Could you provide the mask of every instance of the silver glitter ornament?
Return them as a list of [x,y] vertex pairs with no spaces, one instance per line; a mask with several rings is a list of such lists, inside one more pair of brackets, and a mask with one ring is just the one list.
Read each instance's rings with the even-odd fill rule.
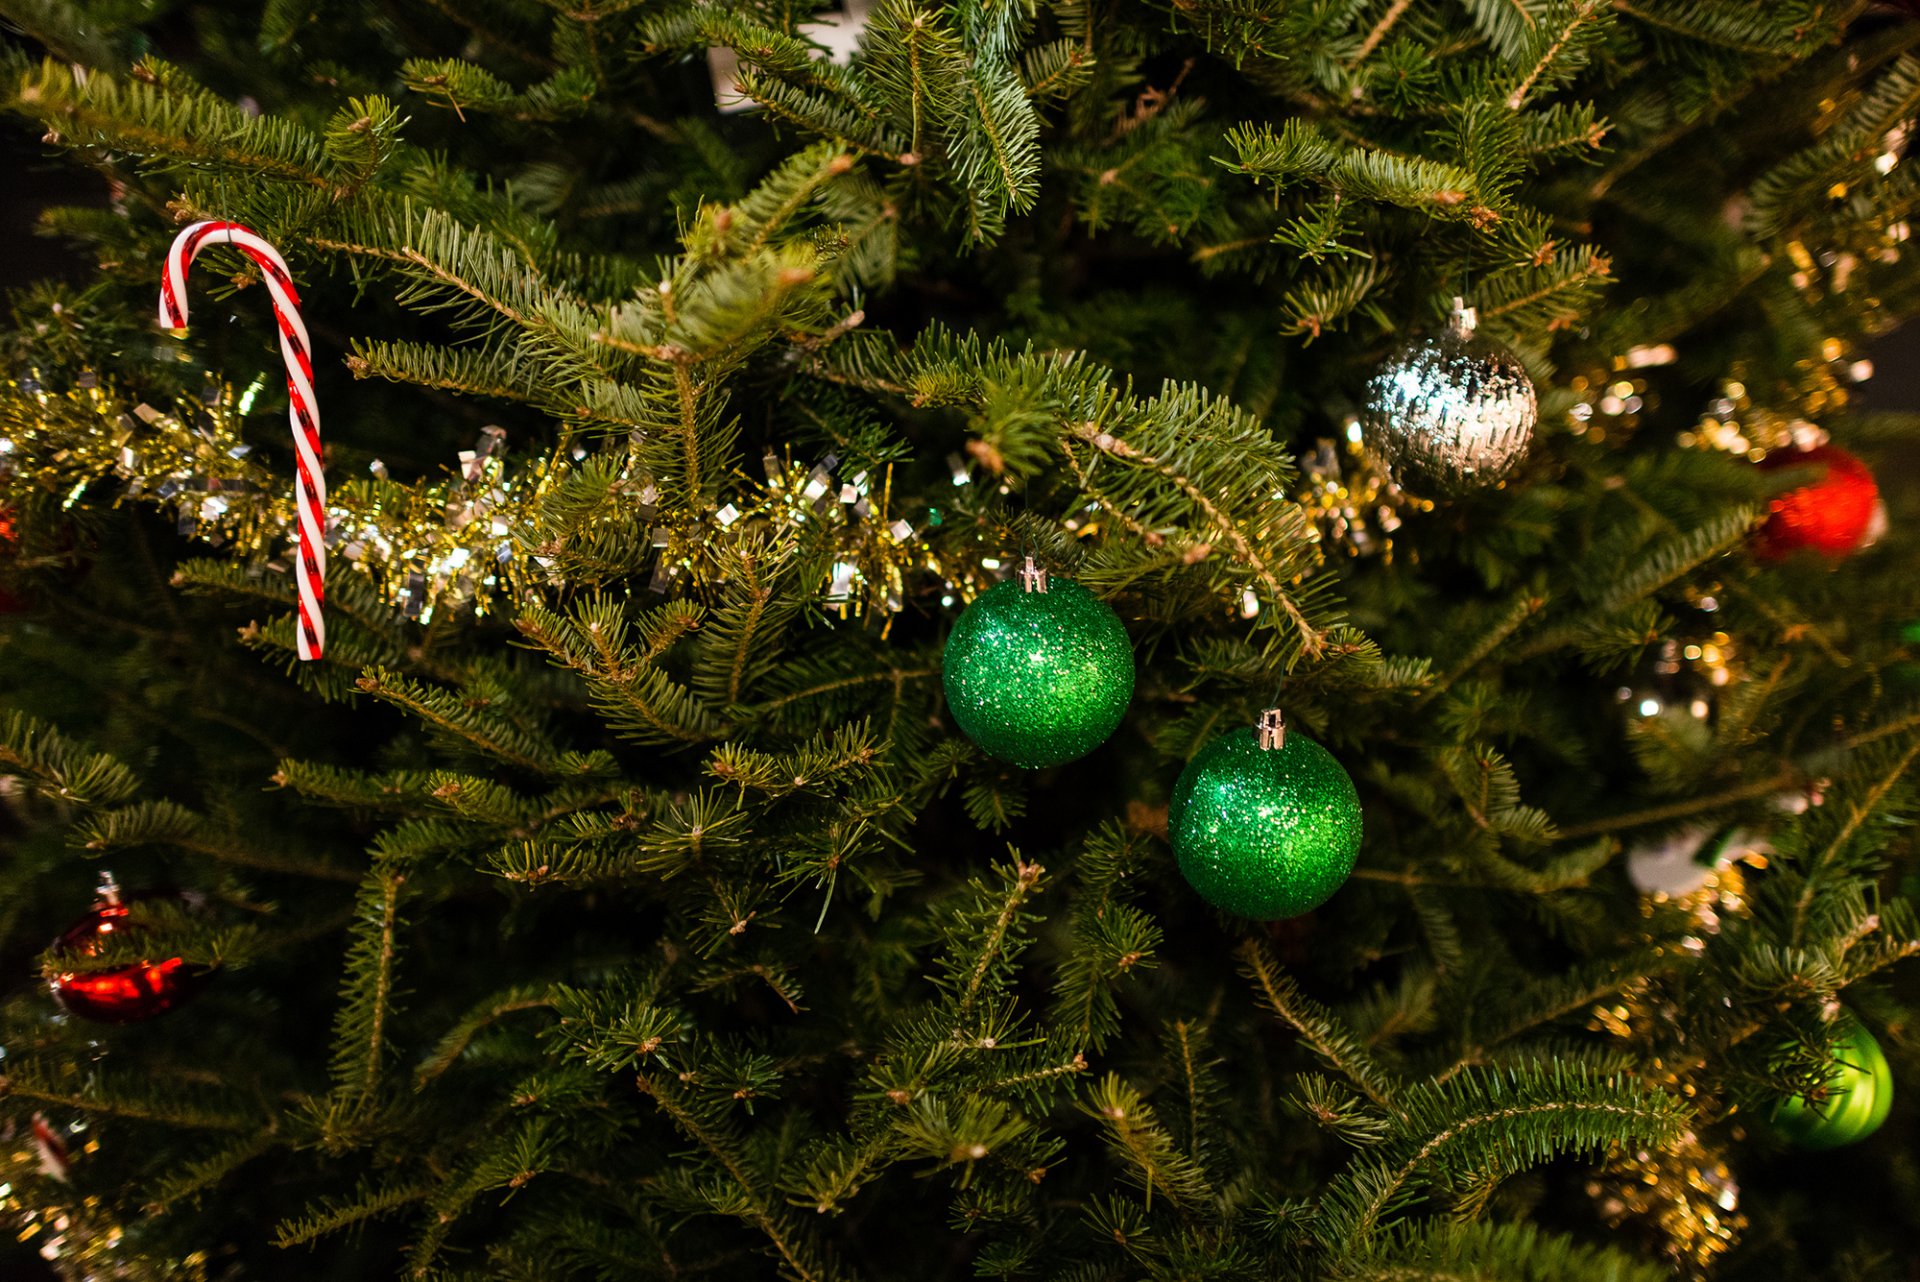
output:
[[1456,298],[1451,323],[1440,335],[1411,341],[1395,351],[1367,381],[1361,416],[1363,439],[1405,489],[1423,497],[1454,498],[1509,478],[1527,455],[1538,416],[1536,391],[1522,363],[1502,345],[1476,333],[1476,313]]

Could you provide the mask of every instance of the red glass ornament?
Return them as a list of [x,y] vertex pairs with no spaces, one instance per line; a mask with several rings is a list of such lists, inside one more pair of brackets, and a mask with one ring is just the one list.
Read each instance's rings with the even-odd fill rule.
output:
[[1810,549],[1837,560],[1859,550],[1872,525],[1880,497],[1874,476],[1858,458],[1838,446],[1827,445],[1800,452],[1775,451],[1759,464],[1765,470],[1784,468],[1804,469],[1810,482],[1772,499],[1772,514],[1756,536],[1756,552],[1764,560],[1779,560],[1801,549]]
[[[130,1023],[148,1019],[176,1008],[198,993],[206,972],[178,957],[145,961],[105,970],[57,973],[50,978],[51,991],[63,1007],[73,1015],[103,1023]],[[130,901],[158,897],[173,897],[192,902],[188,896],[167,896],[160,892],[122,897],[110,880],[103,882],[100,900],[91,911],[59,936],[49,951],[55,956],[96,954],[103,940],[118,931],[139,930],[129,919]]]

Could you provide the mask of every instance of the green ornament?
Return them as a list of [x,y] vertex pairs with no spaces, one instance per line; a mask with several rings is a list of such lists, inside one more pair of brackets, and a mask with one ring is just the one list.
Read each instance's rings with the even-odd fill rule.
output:
[[1336,759],[1315,741],[1281,727],[1278,710],[1268,710],[1258,729],[1234,730],[1208,744],[1188,764],[1176,784],[1169,806],[1168,833],[1182,873],[1200,896],[1225,911],[1253,919],[1270,920],[1298,916],[1327,901],[1353,870],[1362,839],[1362,816],[1355,784]]
[[[1920,662],[1904,661],[1889,666],[1886,671],[1889,678],[1905,690],[1910,691],[1920,687]],[[1920,619],[1904,623],[1897,631],[1898,640],[1910,646],[1920,644]]]
[[988,754],[1024,768],[1046,767],[1081,758],[1105,741],[1121,721],[1131,698],[1134,680],[1133,650],[1122,622],[1111,608],[1073,580],[1049,576],[1029,559],[1015,580],[1000,583],[977,598],[956,622],[944,649],[944,684],[950,711],[964,733]]
[[1818,1150],[1835,1148],[1867,1138],[1884,1123],[1892,1107],[1893,1085],[1891,1069],[1877,1040],[1856,1020],[1849,1019],[1850,1028],[1836,1042],[1836,1061],[1823,1098],[1815,1100],[1793,1095],[1776,1106],[1770,1118],[1776,1130],[1800,1147]]

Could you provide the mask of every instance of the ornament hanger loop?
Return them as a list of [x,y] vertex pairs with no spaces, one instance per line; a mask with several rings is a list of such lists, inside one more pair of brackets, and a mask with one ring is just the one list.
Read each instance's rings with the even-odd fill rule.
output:
[[102,870],[96,890],[96,894],[101,903],[111,906],[120,904],[122,900],[121,888],[111,871]]
[[1462,338],[1470,337],[1477,329],[1478,321],[1477,309],[1467,305],[1463,297],[1457,296],[1453,299],[1450,317],[1450,326],[1454,333]]
[[1049,590],[1048,581],[1048,571],[1038,566],[1033,557],[1029,555],[1024,558],[1024,563],[1017,573],[1017,577],[1024,592],[1045,594]]
[[1284,747],[1286,730],[1282,710],[1276,706],[1263,709],[1256,727],[1256,732],[1260,748],[1271,751]]

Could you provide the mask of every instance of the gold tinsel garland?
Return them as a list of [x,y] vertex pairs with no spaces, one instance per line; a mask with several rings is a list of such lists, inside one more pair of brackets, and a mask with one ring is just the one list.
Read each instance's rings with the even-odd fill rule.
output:
[[[1586,1187],[1604,1221],[1616,1229],[1637,1227],[1647,1231],[1678,1277],[1705,1278],[1715,1262],[1734,1246],[1748,1221],[1739,1210],[1739,1184],[1722,1153],[1698,1133],[1690,1130],[1666,1148],[1615,1149]],[[1671,945],[1696,952],[1726,917],[1747,913],[1746,870],[1766,867],[1767,845],[1735,832],[1719,838],[1704,832],[1685,838],[1684,876],[1667,866],[1658,877],[1645,878],[1642,887],[1665,883],[1671,889],[1647,889],[1640,900],[1643,917],[1680,913],[1692,932]],[[1590,1027],[1625,1042],[1645,1075],[1674,1097],[1696,1099],[1701,1092],[1693,1077],[1697,1066],[1662,1049],[1678,1024],[1678,1013],[1655,984],[1641,983],[1593,1009]],[[1671,866],[1668,854],[1645,851],[1660,860]],[[1709,847],[1711,863],[1698,862]]]
[[1733,1245],[1748,1222],[1738,1209],[1739,1187],[1725,1161],[1705,1147],[1690,1130],[1668,1148],[1616,1151],[1586,1188],[1604,1219],[1614,1229],[1638,1222],[1658,1231],[1661,1252],[1681,1276],[1704,1278],[1716,1260]]
[[[171,512],[181,533],[273,572],[287,573],[293,546],[292,483],[256,462],[240,431],[265,380],[240,391],[217,384],[162,411],[142,402],[129,406],[95,375],[84,374],[64,391],[51,390],[33,375],[0,383],[0,505],[17,506],[31,494],[52,495],[65,507],[140,502]],[[449,608],[485,614],[564,581],[547,550],[522,543],[542,504],[588,454],[575,448],[509,467],[504,429],[488,426],[442,479],[401,484],[375,459],[364,477],[335,478],[328,497],[327,542],[335,560],[372,579],[383,601],[424,624]],[[946,565],[923,536],[937,513],[916,524],[893,511],[891,466],[836,479],[833,455],[809,467],[768,453],[764,486],[741,475],[738,495],[703,512],[659,519],[650,538],[656,553],[649,590],[665,594],[698,578],[714,538],[772,530],[786,537],[808,523],[828,532],[836,553],[820,596],[843,617],[900,612],[911,572],[927,571],[967,599],[999,577],[990,557],[975,565]],[[615,495],[642,524],[655,520],[659,490],[629,452],[615,481]]]
[[1406,494],[1381,463],[1361,445],[1359,420],[1351,418],[1343,427],[1342,440],[1317,440],[1314,451],[1298,459],[1303,484],[1294,498],[1304,508],[1324,549],[1342,549],[1351,557],[1378,555],[1391,561],[1395,534],[1404,522],[1403,513],[1432,511],[1435,503]]

